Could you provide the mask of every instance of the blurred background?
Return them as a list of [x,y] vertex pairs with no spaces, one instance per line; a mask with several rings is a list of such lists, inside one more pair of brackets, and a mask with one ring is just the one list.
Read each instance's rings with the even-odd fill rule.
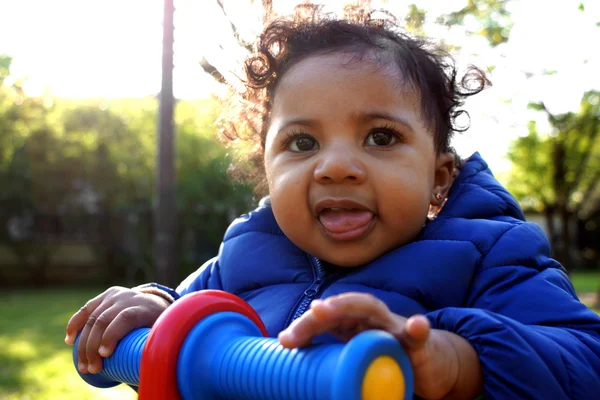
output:
[[[227,175],[232,152],[218,143],[216,122],[227,83],[236,84],[241,61],[247,56],[267,14],[288,14],[301,0],[177,0],[153,0],[0,0],[0,399],[133,399],[135,394],[128,388],[91,389],[78,377],[70,360],[70,348],[63,343],[65,322],[85,301],[112,285],[132,286],[152,280],[174,285],[216,253],[225,229],[234,218],[256,206],[251,187],[233,182]],[[600,50],[600,2],[589,0],[546,1],[542,0],[376,0],[360,2],[392,11],[410,32],[429,36],[449,49],[462,69],[472,63],[488,71],[493,86],[466,103],[471,128],[453,141],[462,157],[479,150],[497,176],[520,201],[529,219],[545,229],[556,257],[565,265],[583,302],[600,310]],[[334,11],[357,1],[327,0],[326,5]]]

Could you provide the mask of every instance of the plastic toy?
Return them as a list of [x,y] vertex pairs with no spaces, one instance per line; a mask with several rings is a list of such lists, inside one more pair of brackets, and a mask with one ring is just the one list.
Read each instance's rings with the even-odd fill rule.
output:
[[[184,296],[164,312],[151,329],[144,328],[133,331],[119,343],[113,355],[103,360],[103,370],[98,374],[79,374],[85,381],[96,387],[110,387],[122,383],[139,386],[139,400],[175,400],[244,399],[279,400],[286,399],[371,400],[412,399],[412,371],[408,358],[395,338],[384,331],[369,331],[361,333],[346,344],[313,345],[305,348],[291,350],[283,348],[275,338],[266,338],[266,330],[257,313],[244,301],[228,293],[217,291],[203,291]],[[73,361],[77,365],[77,340],[73,353]]]

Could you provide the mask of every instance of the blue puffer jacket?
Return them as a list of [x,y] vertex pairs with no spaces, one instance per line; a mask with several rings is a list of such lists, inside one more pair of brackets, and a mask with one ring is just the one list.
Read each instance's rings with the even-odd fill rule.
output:
[[[392,251],[364,266],[340,272],[329,271],[316,259],[298,248],[283,235],[268,204],[235,221],[226,232],[219,254],[183,282],[176,290],[179,295],[204,289],[219,289],[238,295],[249,303],[261,316],[271,336],[275,336],[306,310],[311,300],[350,291],[371,293],[385,302],[393,312],[405,316],[421,313],[427,315],[434,328],[447,330],[463,336],[475,347],[484,368],[486,399],[600,399],[600,318],[579,302],[571,284],[560,265],[549,257],[550,249],[544,233],[534,224],[524,222],[523,213],[514,198],[497,182],[481,157],[476,153],[466,163],[454,184],[447,203],[439,217],[426,226],[414,242]],[[327,341],[331,338],[323,334],[318,340]]]

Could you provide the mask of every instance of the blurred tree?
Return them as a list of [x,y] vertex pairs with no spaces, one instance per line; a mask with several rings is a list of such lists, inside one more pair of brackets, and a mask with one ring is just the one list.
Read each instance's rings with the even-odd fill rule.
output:
[[155,165],[153,143],[154,132],[154,121],[144,130],[137,130],[144,122],[134,123],[133,119],[154,118],[155,112],[147,114],[143,108],[143,101],[129,100],[133,103],[141,103],[136,105],[135,116],[130,117],[102,104],[87,103],[77,103],[62,109],[59,118],[61,122],[62,143],[65,148],[65,158],[72,156],[74,164],[78,162],[83,163],[80,167],[80,177],[84,184],[91,185],[98,197],[99,202],[98,206],[104,210],[113,210],[117,207],[152,197],[152,175]]
[[22,83],[9,74],[12,60],[8,55],[0,55],[0,188],[0,220],[4,224],[0,228],[0,238],[20,261],[22,268],[28,271],[36,283],[43,280],[50,258],[54,251],[52,247],[39,243],[38,238],[32,235],[31,229],[34,222],[35,209],[42,197],[46,203],[56,200],[58,186],[47,190],[48,186],[36,185],[35,177],[39,172],[30,160],[45,162],[48,168],[46,174],[59,168],[54,159],[46,157],[37,150],[45,146],[50,150],[56,148],[53,129],[49,125],[47,117],[53,105],[48,99],[26,97],[22,88]]
[[[81,168],[83,181],[91,186],[99,199],[99,209],[108,216],[125,212],[136,221],[130,228],[136,231],[130,233],[136,237],[125,240],[133,242],[139,260],[132,260],[149,273],[152,265],[152,228],[149,219],[156,166],[155,148],[156,138],[154,132],[157,117],[153,99],[127,99],[113,101],[108,104],[79,104],[64,111],[62,118],[65,144],[78,149],[85,163]],[[185,244],[180,244],[178,263],[185,273],[216,253],[224,232],[233,218],[250,207],[251,189],[231,182],[227,175],[227,170],[230,160],[226,151],[216,140],[214,122],[217,116],[219,104],[213,100],[191,102],[179,101],[176,106],[175,119],[178,135],[176,154],[177,182],[177,210],[180,220],[178,232],[178,243],[186,234],[200,236],[194,243],[194,249],[187,248]],[[116,250],[123,247],[122,232],[108,230],[100,250],[108,264],[118,264]]]
[[[74,226],[88,240],[94,237],[101,239],[93,247],[114,279],[122,279],[127,264],[135,263],[150,270],[152,229],[150,214],[156,165],[155,149],[157,112],[155,99],[76,100],[25,97],[20,82],[15,82],[10,75],[10,57],[0,55],[0,212],[0,240],[19,260],[19,267],[39,283],[44,283],[53,256],[61,244],[61,235],[71,228],[70,221],[83,226]],[[217,252],[223,233],[233,218],[250,208],[251,188],[231,183],[226,174],[230,161],[227,151],[216,142],[214,122],[220,104],[213,100],[193,102],[179,102],[175,124],[181,132],[177,150],[177,188],[179,192],[177,208],[182,220],[179,235],[187,240],[179,249],[179,259],[184,269],[178,273],[187,273]],[[100,224],[86,217],[94,214],[103,220]]]
[[253,199],[252,187],[232,182],[227,173],[231,158],[226,149],[215,141],[215,122],[220,112],[216,102],[202,102],[178,102],[175,120],[178,134],[177,149],[177,201],[180,214],[180,226],[179,233],[183,248],[180,252],[180,263],[183,275],[187,275],[198,267],[198,262],[202,262],[215,255],[222,240],[225,229],[233,219],[246,212],[252,207]]
[[492,47],[507,42],[513,25],[508,7],[511,0],[467,0],[467,4],[461,9],[440,17],[437,22],[447,26],[460,25],[464,25],[467,18],[472,18],[479,26],[475,29],[471,28],[467,30],[467,34],[474,35],[480,35],[486,38]]
[[425,35],[423,28],[426,18],[426,10],[420,8],[415,4],[410,4],[406,15],[404,18],[405,26],[408,31],[418,34]]
[[10,75],[10,68],[12,60],[9,56],[0,54],[0,184],[2,188],[0,192],[0,204],[11,208],[18,207],[20,203],[10,200],[17,198],[21,199],[28,198],[28,203],[33,200],[26,195],[29,193],[30,171],[26,162],[26,156],[25,143],[30,133],[37,130],[43,131],[48,129],[46,117],[51,107],[51,103],[46,103],[41,99],[37,99],[26,97],[22,88],[22,82],[17,81]]
[[[512,25],[508,5],[512,0],[466,0],[466,5],[456,11],[440,16],[436,22],[448,27],[463,25],[468,18],[472,18],[475,23],[469,26],[477,26],[477,30],[467,30],[467,34],[484,36],[493,47],[508,41]],[[223,44],[232,42],[224,39],[219,45],[223,52],[229,51],[233,54],[240,54],[238,50],[242,50],[241,54],[249,55],[253,52],[253,41],[248,38],[243,37],[237,23],[229,15],[227,7],[237,3],[223,0],[214,0],[229,26],[234,40],[239,49],[231,49]],[[427,12],[415,3],[409,5],[403,18],[406,29],[411,32],[423,35]],[[201,68],[219,83],[236,85],[227,77],[238,78],[225,72],[228,67],[221,69],[211,62],[207,57],[203,56],[200,61]],[[258,19],[259,27],[274,15],[273,6],[273,0],[261,0],[261,13]],[[351,13],[358,7],[371,7],[371,0],[348,0],[345,13]],[[449,49],[455,48],[453,44],[443,43]],[[257,0],[248,0],[253,5]]]
[[[526,208],[537,210],[545,215],[551,242],[557,258],[569,270],[574,267],[570,245],[574,243],[571,228],[575,219],[585,219],[597,211],[600,203],[600,92],[590,90],[583,97],[579,111],[555,115],[549,112],[543,103],[531,103],[530,108],[546,113],[551,127],[551,132],[539,132],[535,122],[530,122],[528,135],[517,139],[513,142],[507,155],[513,166],[508,179],[508,188]],[[558,227],[554,220],[559,220]]]

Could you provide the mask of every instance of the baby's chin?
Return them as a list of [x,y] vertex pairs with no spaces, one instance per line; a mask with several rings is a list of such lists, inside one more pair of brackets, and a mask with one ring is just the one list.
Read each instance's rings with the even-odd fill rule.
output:
[[321,260],[339,267],[346,268],[355,268],[363,266],[373,261],[381,256],[383,254],[366,254],[362,251],[361,254],[354,254],[346,252],[343,252],[343,254],[335,254],[335,252],[331,252],[323,257],[316,256]]
[[401,243],[395,243],[391,242],[387,243],[383,247],[383,243],[372,240],[364,240],[332,243],[321,240],[317,243],[313,241],[297,244],[301,249],[321,260],[333,265],[344,268],[355,268],[364,266],[376,260],[401,245]]

